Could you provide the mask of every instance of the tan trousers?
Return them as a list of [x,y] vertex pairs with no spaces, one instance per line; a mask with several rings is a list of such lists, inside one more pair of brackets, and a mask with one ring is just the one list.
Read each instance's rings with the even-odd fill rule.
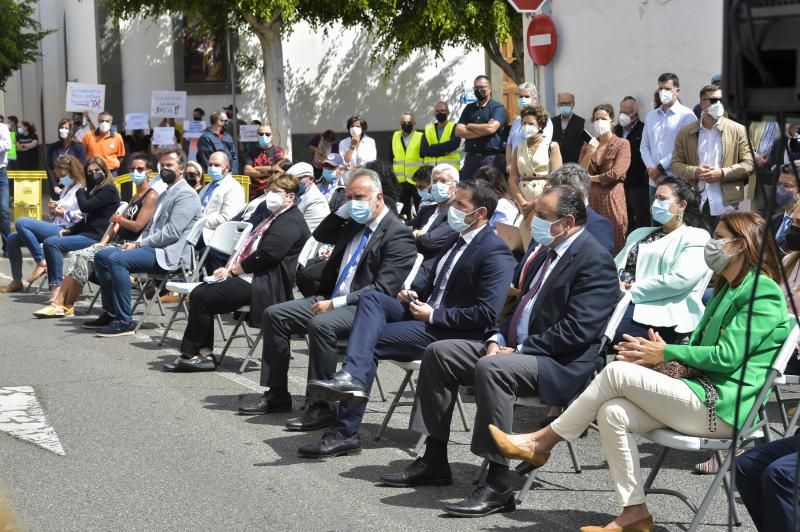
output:
[[732,427],[717,417],[717,432],[708,432],[708,415],[706,406],[683,381],[666,376],[651,369],[626,362],[614,361],[603,370],[584,391],[550,427],[561,437],[569,441],[577,440],[581,434],[596,418],[598,424],[602,449],[609,466],[610,472],[619,503],[624,507],[645,503],[644,481],[640,467],[637,446],[633,434],[642,434],[658,428],[666,427],[691,436],[724,438],[732,436]]

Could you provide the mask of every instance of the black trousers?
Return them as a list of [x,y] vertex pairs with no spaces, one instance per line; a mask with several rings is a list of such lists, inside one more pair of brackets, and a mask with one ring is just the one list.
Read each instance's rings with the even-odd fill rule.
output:
[[639,227],[651,227],[651,213],[650,211],[651,203],[649,195],[649,186],[646,184],[639,187],[633,187],[625,189],[628,217],[628,234]]
[[335,372],[338,359],[337,340],[348,338],[355,317],[356,305],[347,305],[331,311],[315,315],[311,310],[313,303],[326,299],[321,296],[314,296],[269,306],[264,312],[262,319],[263,343],[260,384],[273,390],[282,391],[288,390],[288,373],[290,358],[290,338],[292,334],[308,334],[309,342],[309,358],[308,379],[330,379]]
[[499,464],[508,465],[509,461],[498,450],[488,430],[489,424],[493,424],[505,432],[511,433],[515,398],[535,395],[538,378],[538,357],[518,353],[485,357],[485,348],[483,342],[467,340],[444,340],[430,344],[423,355],[410,425],[411,429],[443,442],[449,441],[451,421],[459,387],[474,385],[477,408],[472,435],[471,452]]
[[412,203],[417,211],[418,210],[421,199],[417,193],[416,186],[408,182],[404,182],[400,184],[401,189],[398,201],[403,204],[400,214],[410,220],[412,217]]
[[193,290],[189,302],[189,317],[180,348],[181,353],[192,356],[197,354],[201,348],[213,348],[214,340],[214,315],[232,312],[243,306],[250,304],[252,288],[250,283],[237,277],[232,277],[221,282],[210,284],[202,284]]

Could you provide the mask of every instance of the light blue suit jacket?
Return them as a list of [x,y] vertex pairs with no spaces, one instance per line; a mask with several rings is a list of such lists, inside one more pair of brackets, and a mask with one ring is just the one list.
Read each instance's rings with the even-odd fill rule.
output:
[[157,261],[160,267],[171,272],[178,269],[182,259],[186,265],[191,264],[191,250],[186,248],[185,244],[192,227],[201,216],[201,205],[198,195],[194,190],[184,179],[180,179],[159,196],[154,216],[142,233],[139,246],[155,248]]

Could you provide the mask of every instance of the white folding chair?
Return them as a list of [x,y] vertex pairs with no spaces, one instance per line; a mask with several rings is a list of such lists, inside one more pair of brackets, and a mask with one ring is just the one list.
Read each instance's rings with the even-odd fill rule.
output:
[[[177,313],[182,310],[188,319],[188,309],[185,302],[192,290],[201,284],[198,280],[202,275],[203,267],[211,248],[230,256],[251,233],[253,226],[248,222],[241,222],[229,221],[221,224],[216,228],[211,239],[196,264],[192,272],[192,279],[188,282],[168,281],[165,286],[166,290],[177,293],[180,299],[166,325],[158,345],[162,345],[174,322],[178,320]],[[190,234],[193,238],[192,243],[187,237],[187,245],[191,245],[193,250],[202,232],[202,223],[196,235],[197,223]],[[225,335],[219,315],[216,316],[224,340]]]
[[[730,438],[714,438],[689,436],[664,427],[641,435],[646,439],[662,447],[655,464],[645,482],[644,489],[646,494],[660,494],[674,496],[683,501],[695,514],[688,531],[696,530],[721,484],[725,485],[729,503],[737,526],[741,525],[735,501],[731,496],[729,473],[733,457],[734,440]],[[670,449],[685,451],[713,452],[719,465],[719,469],[706,493],[700,506],[695,506],[686,495],[676,490],[651,487]],[[761,438],[769,438],[769,425],[764,407],[771,390],[784,371],[800,337],[800,328],[796,325],[794,316],[789,316],[792,321],[791,330],[773,362],[771,367],[751,409],[748,413],[744,423],[736,438],[736,447],[741,449]],[[723,451],[727,451],[726,457],[722,456]]]
[[629,291],[623,291],[621,299],[620,299],[610,317],[600,341],[599,353],[602,355],[604,354],[615,337],[619,326],[626,311],[631,302],[632,296]]

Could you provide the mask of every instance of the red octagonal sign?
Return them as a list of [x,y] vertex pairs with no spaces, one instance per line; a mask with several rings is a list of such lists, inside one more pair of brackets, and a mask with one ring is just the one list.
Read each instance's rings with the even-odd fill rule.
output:
[[552,19],[547,15],[535,15],[528,26],[526,34],[526,42],[528,51],[531,58],[536,65],[545,65],[551,62],[555,54],[557,46],[557,34],[555,26]]

